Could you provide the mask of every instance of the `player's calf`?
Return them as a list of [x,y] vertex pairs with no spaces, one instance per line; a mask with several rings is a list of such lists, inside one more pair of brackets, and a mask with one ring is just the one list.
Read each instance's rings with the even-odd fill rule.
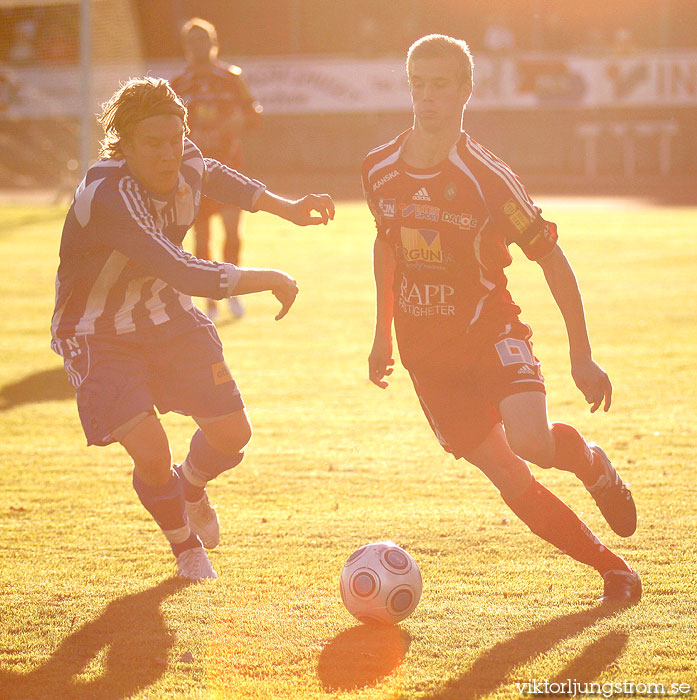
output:
[[185,513],[183,485],[179,475],[175,470],[171,470],[169,478],[165,484],[149,484],[142,480],[134,469],[133,476],[133,486],[142,504],[152,516],[169,542],[175,556],[179,556],[182,552],[195,547],[200,547],[201,543],[196,535],[191,532]]
[[[220,529],[217,513],[210,503],[205,489],[209,482],[224,472],[234,468],[243,460],[244,453],[240,451],[228,453],[215,449],[209,442],[204,432],[199,428],[191,440],[189,453],[181,466],[178,470],[182,477],[187,521],[192,531],[198,535],[206,548],[211,549],[217,546],[220,540]],[[243,447],[250,438],[243,436],[233,439],[231,447],[237,447],[244,442]]]
[[595,501],[602,514],[614,532],[624,537],[632,535],[636,531],[637,518],[636,507],[630,491],[624,483],[603,450],[594,443],[587,443],[574,427],[562,423],[554,423],[551,431],[555,441],[556,448],[554,466],[560,469],[573,472],[580,479]]
[[198,501],[203,495],[203,490],[208,482],[212,480],[224,472],[234,468],[241,462],[244,456],[242,449],[248,441],[248,437],[244,442],[244,435],[238,439],[232,439],[228,444],[229,452],[218,449],[211,444],[203,430],[199,429],[195,433],[190,443],[190,450],[182,465],[181,471],[185,479],[185,496],[188,501]]
[[528,489],[515,499],[505,499],[507,504],[520,519],[529,527],[532,532],[578,561],[591,566],[601,573],[612,570],[632,571],[626,562],[603,544],[565,503],[536,480],[532,480]]
[[553,467],[561,470],[573,472],[586,485],[594,483],[602,473],[602,469],[594,459],[589,445],[582,436],[573,426],[557,422],[552,424],[551,431],[554,443]]

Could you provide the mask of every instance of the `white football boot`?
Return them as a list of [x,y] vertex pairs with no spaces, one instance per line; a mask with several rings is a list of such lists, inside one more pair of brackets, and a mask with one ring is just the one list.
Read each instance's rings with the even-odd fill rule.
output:
[[220,531],[218,518],[215,510],[210,504],[207,493],[204,491],[203,497],[197,502],[185,501],[185,510],[191,530],[198,536],[206,549],[213,549],[219,544],[220,538]]
[[195,547],[182,552],[176,557],[177,562],[178,574],[180,577],[196,581],[208,579],[215,579],[219,577],[214,569],[205,551],[202,547]]

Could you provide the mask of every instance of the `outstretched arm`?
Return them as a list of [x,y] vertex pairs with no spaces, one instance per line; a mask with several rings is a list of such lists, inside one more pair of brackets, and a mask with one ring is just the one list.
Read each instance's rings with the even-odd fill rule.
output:
[[591,412],[595,412],[603,403],[604,411],[608,411],[611,404],[612,388],[608,375],[592,358],[581,294],[573,270],[558,243],[547,256],[538,261],[543,270],[547,283],[562,314],[566,326],[569,343],[572,376],[577,386],[591,406]]
[[[332,198],[327,194],[310,194],[296,200],[289,200],[266,189],[265,185],[213,159],[205,158],[202,185],[202,193],[220,202],[232,204],[248,211],[265,211],[278,216],[300,226],[323,224],[334,218],[335,210]],[[185,152],[194,167],[200,154],[195,145],[191,144]]]
[[258,210],[265,211],[280,217],[300,226],[314,225],[321,223],[325,225],[334,218],[335,210],[332,198],[327,194],[310,194],[298,200],[289,200],[273,193],[266,189],[257,199],[255,205]]
[[265,291],[271,291],[281,304],[281,309],[274,319],[279,320],[285,316],[294,302],[298,292],[297,282],[291,277],[280,270],[269,269],[239,268],[239,278],[233,290],[235,295],[241,295]]
[[384,239],[377,237],[374,244],[374,272],[376,288],[376,321],[374,341],[369,358],[369,380],[381,388],[388,387],[388,382],[384,381],[384,377],[392,374],[394,361],[392,354],[393,286],[395,263],[390,246]]

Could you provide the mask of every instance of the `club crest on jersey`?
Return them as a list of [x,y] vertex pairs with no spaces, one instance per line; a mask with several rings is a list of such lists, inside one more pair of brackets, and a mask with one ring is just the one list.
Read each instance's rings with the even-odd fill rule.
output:
[[422,219],[436,222],[439,220],[440,208],[431,205],[411,203],[412,204],[406,204],[402,203],[400,206],[400,211],[402,218],[407,218],[410,216],[414,215],[416,219]]
[[508,200],[503,207],[503,212],[509,219],[519,232],[523,232],[529,228],[531,221],[529,217],[522,211],[514,200]]
[[402,245],[397,248],[398,255],[409,264],[415,264],[419,266],[427,266],[441,268],[453,262],[452,255],[442,250],[440,235],[438,231],[427,229],[418,229],[406,227],[401,227],[401,237]]
[[427,191],[425,187],[421,187],[412,197],[412,201],[431,201],[431,198]]
[[454,200],[457,194],[457,188],[455,183],[449,183],[445,189],[444,194],[445,198],[449,201]]
[[389,218],[394,218],[396,214],[396,201],[394,198],[390,198],[386,199],[382,198],[379,201],[379,207],[381,212],[384,217]]

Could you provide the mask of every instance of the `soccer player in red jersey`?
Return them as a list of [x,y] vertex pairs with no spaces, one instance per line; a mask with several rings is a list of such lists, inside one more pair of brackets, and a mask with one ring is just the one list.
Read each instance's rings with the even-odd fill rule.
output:
[[602,405],[606,412],[610,407],[612,390],[609,378],[592,357],[580,292],[573,272],[557,240],[556,224],[544,220],[523,185],[509,167],[462,130],[462,115],[473,88],[471,56],[466,42],[442,35],[429,35],[412,44],[407,56],[407,71],[413,107],[413,127],[369,153],[363,163],[362,178],[365,195],[377,226],[374,255],[377,308],[375,336],[369,359],[369,380],[384,389],[393,366],[392,331],[393,321],[401,359],[410,375],[426,417],[444,449],[478,467],[493,482],[510,508],[533,532],[581,562],[593,567],[604,577],[604,601],[633,601],[642,596],[639,575],[620,557],[602,544],[572,510],[534,478],[525,461],[574,473],[585,485],[612,529],[621,536],[630,536],[636,529],[636,511],[632,496],[601,448],[587,441],[569,424],[548,422],[544,380],[531,345],[531,329],[519,320],[520,310],[508,291],[504,270],[512,261],[508,247],[516,243],[529,259],[538,263],[564,319],[568,335],[572,377],[594,412]]
[[[258,127],[262,117],[262,106],[252,98],[238,66],[225,64],[218,59],[218,42],[216,29],[211,23],[199,18],[192,18],[183,27],[181,32],[188,63],[184,71],[172,79],[172,86],[188,107],[190,135],[205,156],[213,158],[237,170],[244,170],[240,135],[245,129]],[[204,198],[194,229],[196,254],[198,258],[212,259],[210,247],[210,218],[219,213],[225,230],[223,260],[238,265],[240,260],[240,208],[229,204],[222,204],[209,198]],[[239,319],[244,313],[244,307],[236,295],[227,299],[231,315]],[[211,298],[207,306],[207,313],[212,320],[218,316],[217,302]]]
[[[217,577],[204,549],[217,546],[220,535],[217,515],[207,499],[206,483],[240,464],[252,431],[240,392],[228,368],[215,326],[192,302],[191,295],[218,299],[270,290],[282,304],[277,319],[286,315],[297,295],[296,280],[280,270],[246,268],[195,258],[180,246],[196,216],[202,194],[253,211],[264,210],[301,226],[325,223],[334,216],[334,205],[329,195],[311,195],[291,201],[267,191],[265,185],[203,155],[187,135],[186,108],[165,79],[131,79],[112,96],[99,119],[105,130],[101,159],[91,166],[77,189],[63,228],[52,328],[52,349],[63,357],[67,375],[75,388],[79,415],[89,445],[121,444],[133,461],[133,485],[139,499],[163,531],[176,558],[179,576],[195,580]],[[169,441],[155,410],[192,416],[198,425],[183,463],[173,469]]]

